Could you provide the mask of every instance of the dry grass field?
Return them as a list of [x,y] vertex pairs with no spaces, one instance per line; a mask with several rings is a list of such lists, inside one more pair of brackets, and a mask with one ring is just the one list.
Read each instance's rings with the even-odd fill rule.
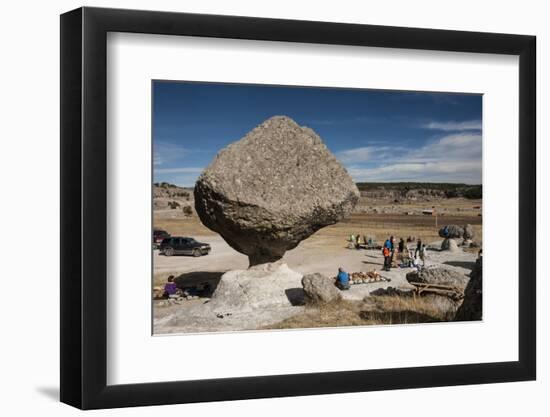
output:
[[[391,235],[398,237],[414,236],[428,242],[439,239],[438,229],[446,224],[454,224],[463,225],[468,223],[472,225],[476,234],[476,240],[482,241],[482,233],[481,200],[473,200],[460,198],[433,200],[427,203],[395,203],[384,200],[360,201],[358,208],[366,206],[377,208],[381,211],[385,210],[389,213],[366,213],[357,211],[337,224],[323,228],[302,243],[309,245],[334,245],[341,246],[343,240],[351,234],[357,234],[369,236],[378,241],[382,241]],[[155,211],[154,222],[154,227],[166,230],[173,235],[194,236],[213,236],[217,234],[203,226],[198,217],[170,216],[172,210]],[[406,215],[407,211],[415,213],[432,206],[436,207],[438,213],[436,226],[436,216],[418,214]]]
[[435,303],[429,298],[412,296],[408,297],[396,296],[372,296],[366,301],[360,301],[342,300],[338,302],[329,304],[309,306],[302,312],[296,315],[269,327],[277,329],[354,326],[404,324],[428,323],[450,321],[454,315],[454,310],[446,309]]

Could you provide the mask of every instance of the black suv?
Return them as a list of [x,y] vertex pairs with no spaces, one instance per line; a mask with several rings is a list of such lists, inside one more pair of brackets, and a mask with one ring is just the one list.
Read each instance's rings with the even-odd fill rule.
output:
[[179,255],[191,255],[197,257],[208,254],[211,250],[211,246],[206,243],[197,242],[195,239],[188,237],[183,237],[173,236],[162,240],[160,247],[160,252],[166,256]]

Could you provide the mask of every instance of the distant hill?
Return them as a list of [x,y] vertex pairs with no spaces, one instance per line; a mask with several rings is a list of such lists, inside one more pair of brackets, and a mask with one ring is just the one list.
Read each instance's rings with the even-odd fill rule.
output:
[[187,188],[181,187],[165,182],[153,183],[153,206],[155,210],[162,210],[171,209],[185,217],[194,215],[194,203],[193,188]]
[[412,198],[430,197],[451,198],[461,197],[471,199],[482,199],[482,185],[476,185],[452,183],[405,182],[394,182],[390,183],[374,182],[358,182],[356,184],[362,195],[366,197],[380,197],[403,198],[407,199]]

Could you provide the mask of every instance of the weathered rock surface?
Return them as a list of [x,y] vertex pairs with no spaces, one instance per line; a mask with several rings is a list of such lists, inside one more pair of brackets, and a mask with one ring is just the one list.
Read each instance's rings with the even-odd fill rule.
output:
[[482,320],[482,258],[478,258],[474,268],[470,274],[470,279],[465,290],[465,296],[462,304],[457,311],[455,318],[456,321],[461,321]]
[[[462,239],[467,240],[471,240],[475,237],[475,233],[473,228],[471,224],[467,224],[463,227],[458,225],[447,225],[440,229],[438,233],[440,237],[447,238]],[[447,234],[445,234],[445,228],[447,228]]]
[[226,272],[221,278],[209,304],[211,308],[224,313],[231,312],[239,312],[276,307],[291,307],[294,301],[293,297],[299,298],[303,293],[301,289],[301,274],[292,270],[285,263],[264,264],[261,268],[253,268],[246,270],[235,270]]
[[456,252],[460,250],[458,246],[458,244],[455,239],[451,238],[447,238],[442,241],[441,246],[441,250],[446,251]]
[[[460,226],[456,225],[447,225],[445,226],[439,230],[439,235],[440,237],[449,238],[462,238],[464,234],[464,228]],[[445,235],[444,230],[445,232],[445,228],[447,228],[447,235]]]
[[464,227],[463,238],[466,240],[472,240],[474,237],[475,236],[473,227],[469,224],[466,224]]
[[309,274],[304,276],[301,281],[305,295],[306,301],[313,303],[329,303],[341,299],[341,294],[334,284],[334,280],[319,273],[315,273],[313,274]]
[[359,192],[348,173],[313,130],[300,126],[286,116],[273,116],[251,131],[243,138],[220,151],[214,160],[199,177],[194,190],[195,208],[204,225],[221,235],[232,248],[249,256],[250,266],[276,261],[282,257],[286,251],[294,248],[302,241],[321,228],[339,221],[354,208],[359,198]]
[[470,279],[466,274],[450,269],[438,266],[429,266],[420,271],[413,271],[406,274],[406,278],[408,282],[416,282],[432,284],[437,284],[454,286],[461,290],[465,289]]

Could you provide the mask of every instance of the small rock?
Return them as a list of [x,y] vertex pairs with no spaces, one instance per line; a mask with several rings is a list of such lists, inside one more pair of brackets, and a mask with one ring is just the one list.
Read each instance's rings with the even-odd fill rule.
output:
[[335,286],[333,280],[319,273],[305,275],[302,279],[302,284],[307,301],[317,303],[329,303],[340,299],[341,297],[340,291]]

